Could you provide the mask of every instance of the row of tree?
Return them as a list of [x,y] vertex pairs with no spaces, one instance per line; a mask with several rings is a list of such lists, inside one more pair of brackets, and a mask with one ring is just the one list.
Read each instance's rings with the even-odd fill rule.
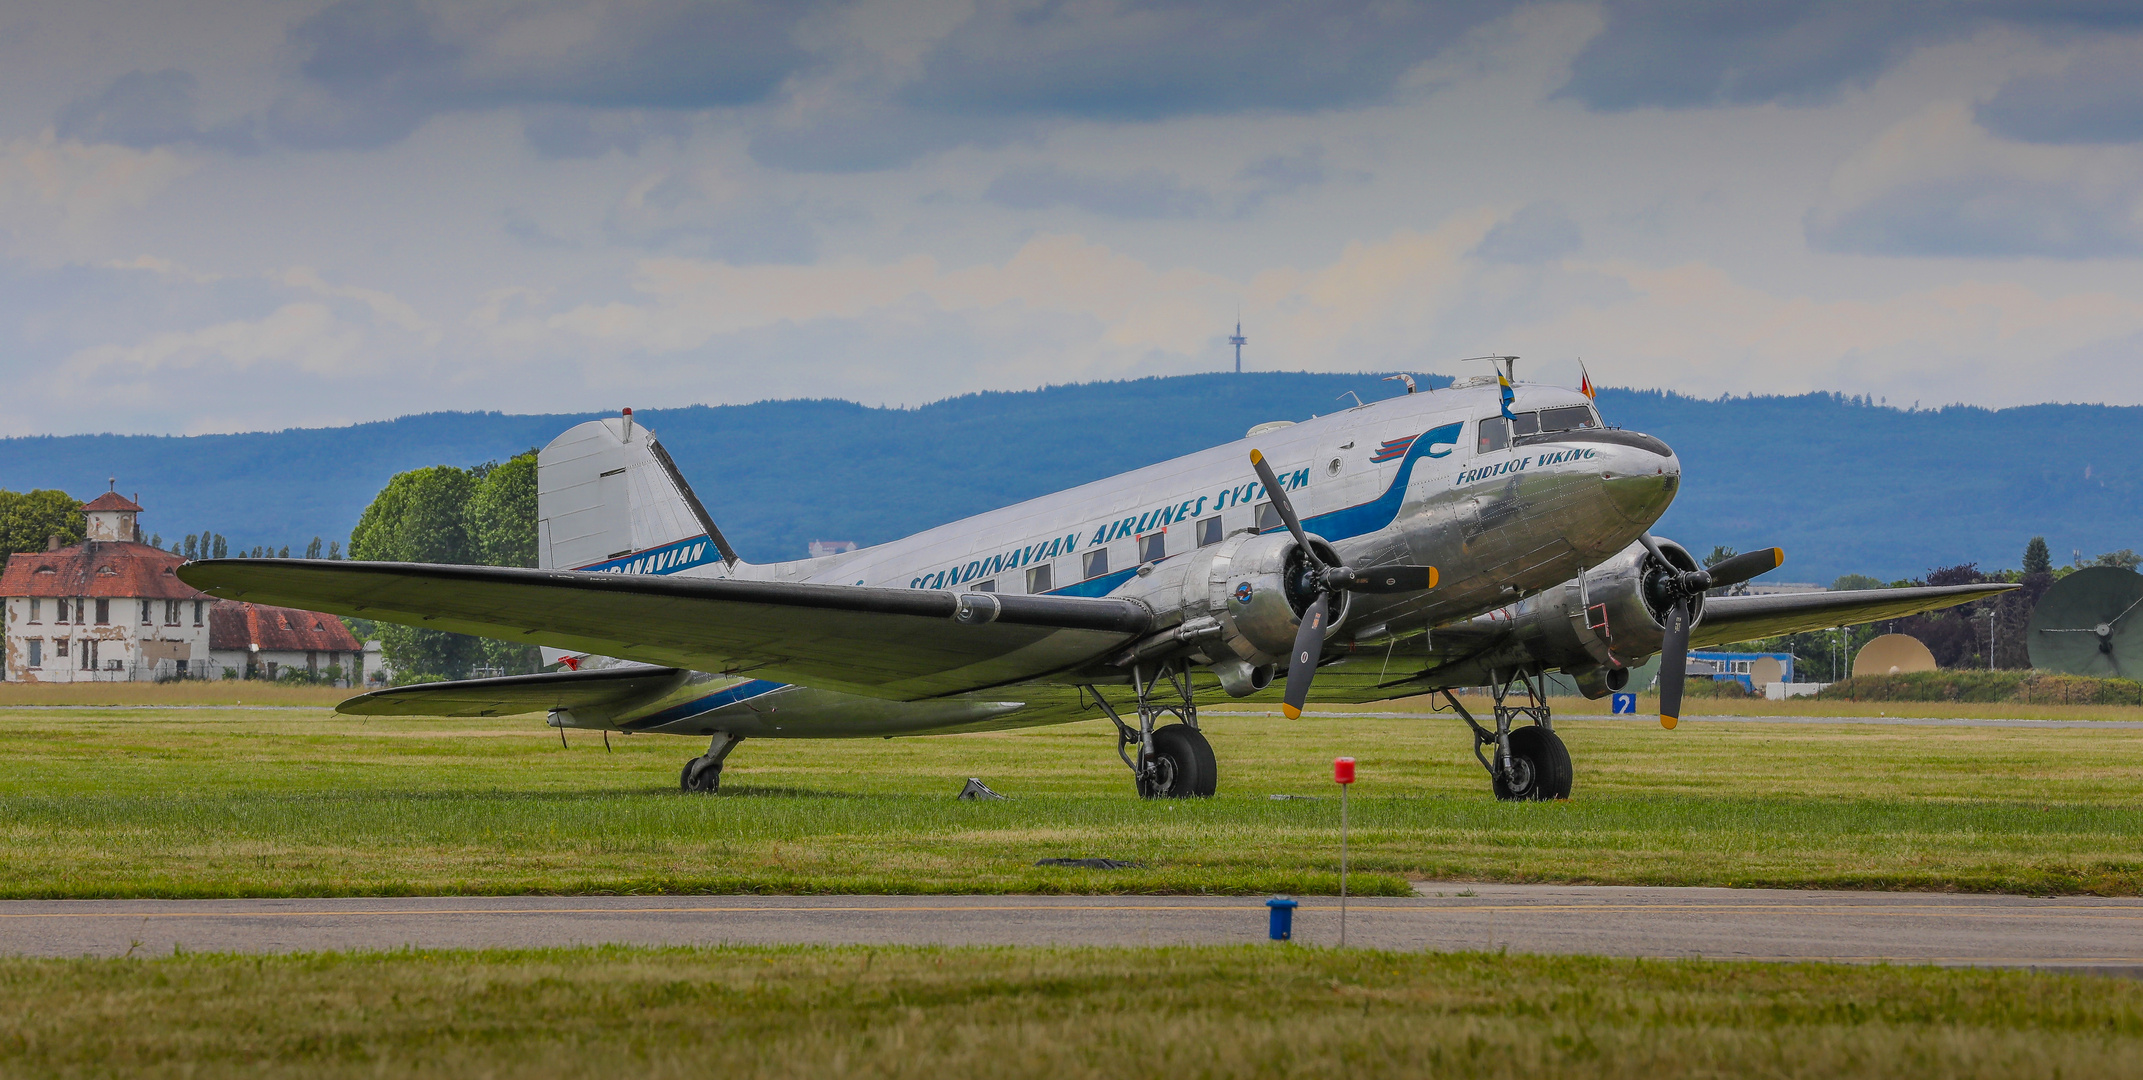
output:
[[[396,474],[365,510],[350,537],[349,557],[360,560],[532,567],[536,566],[536,450],[502,462],[487,463],[467,470],[443,465]],[[385,658],[402,681],[467,678],[474,668],[492,668],[507,674],[531,673],[542,665],[536,647],[387,623],[354,625],[354,631],[379,638]]]

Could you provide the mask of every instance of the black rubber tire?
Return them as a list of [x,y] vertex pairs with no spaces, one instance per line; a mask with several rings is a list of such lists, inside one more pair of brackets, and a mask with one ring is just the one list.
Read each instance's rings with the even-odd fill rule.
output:
[[1536,725],[1517,729],[1510,733],[1511,754],[1517,761],[1523,784],[1514,788],[1507,778],[1499,774],[1494,778],[1493,787],[1496,798],[1505,801],[1538,801],[1568,799],[1573,783],[1573,767],[1566,746],[1554,733]]
[[1199,730],[1183,724],[1171,724],[1155,729],[1153,736],[1153,756],[1165,760],[1160,763],[1161,784],[1142,782],[1140,795],[1147,798],[1212,798],[1217,788],[1217,765],[1211,746]]
[[680,786],[682,791],[696,793],[714,793],[718,790],[721,770],[719,767],[703,770],[695,778],[694,767],[700,759],[688,760],[680,774]]

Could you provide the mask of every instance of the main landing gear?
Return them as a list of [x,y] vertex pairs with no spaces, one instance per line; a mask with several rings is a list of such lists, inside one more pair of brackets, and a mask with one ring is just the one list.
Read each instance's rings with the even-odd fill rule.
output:
[[726,732],[714,732],[707,754],[687,761],[680,776],[680,788],[687,792],[713,793],[718,790],[723,763],[729,753],[743,740]]
[[[1500,683],[1492,687],[1494,731],[1483,728],[1447,688],[1443,693],[1450,705],[1472,727],[1475,756],[1489,773],[1496,798],[1507,802],[1568,799],[1574,778],[1571,760],[1565,745],[1553,731],[1543,676],[1520,673],[1517,680],[1525,689],[1526,704],[1520,705],[1509,703],[1510,683]],[[1532,721],[1528,726],[1513,729],[1513,721],[1523,718]],[[1493,759],[1482,752],[1484,747],[1493,748]]]
[[[1082,699],[1090,696],[1117,728],[1119,757],[1131,768],[1137,791],[1142,798],[1212,797],[1217,787],[1217,767],[1211,747],[1199,729],[1188,663],[1164,663],[1149,681],[1141,665],[1132,667],[1132,681],[1137,697],[1138,727],[1129,725],[1092,685],[1081,687]],[[1177,722],[1161,726],[1168,717]]]

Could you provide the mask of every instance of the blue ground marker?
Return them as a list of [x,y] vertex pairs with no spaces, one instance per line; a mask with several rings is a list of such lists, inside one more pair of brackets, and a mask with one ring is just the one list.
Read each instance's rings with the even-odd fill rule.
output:
[[1290,941],[1292,934],[1292,915],[1299,902],[1290,897],[1276,896],[1267,900],[1266,904],[1270,910],[1269,931],[1270,939],[1276,941]]
[[1613,694],[1611,700],[1611,714],[1637,714],[1637,694],[1624,692]]

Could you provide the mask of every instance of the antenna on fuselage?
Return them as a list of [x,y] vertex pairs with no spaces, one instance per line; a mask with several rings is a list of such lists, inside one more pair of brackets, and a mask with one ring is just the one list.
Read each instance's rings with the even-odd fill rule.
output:
[[1520,357],[1513,355],[1489,355],[1460,359],[1459,363],[1474,362],[1490,362],[1501,367],[1501,372],[1509,382],[1515,385],[1515,363]]

